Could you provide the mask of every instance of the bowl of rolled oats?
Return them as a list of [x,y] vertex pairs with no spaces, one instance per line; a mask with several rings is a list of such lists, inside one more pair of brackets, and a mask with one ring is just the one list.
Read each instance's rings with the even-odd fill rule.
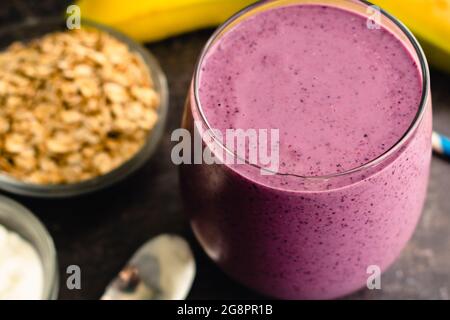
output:
[[127,37],[108,28],[89,21],[82,21],[82,29],[66,30],[64,20],[54,18],[43,21],[33,21],[0,29],[0,189],[17,194],[40,197],[68,197],[92,192],[109,186],[128,176],[142,166],[154,152],[163,134],[168,106],[168,91],[166,78],[157,61],[147,50]]

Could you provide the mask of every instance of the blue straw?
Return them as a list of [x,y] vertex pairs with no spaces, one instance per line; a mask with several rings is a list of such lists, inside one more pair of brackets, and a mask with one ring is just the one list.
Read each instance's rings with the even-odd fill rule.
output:
[[450,158],[450,139],[447,137],[443,135],[433,132],[432,142],[434,151],[439,154]]

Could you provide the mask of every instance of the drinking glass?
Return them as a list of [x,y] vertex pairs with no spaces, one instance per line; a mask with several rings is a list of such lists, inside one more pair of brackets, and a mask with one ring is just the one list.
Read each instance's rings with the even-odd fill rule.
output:
[[[429,73],[425,56],[417,41],[408,29],[394,17],[382,11],[379,23],[400,39],[419,67],[423,85],[420,106],[411,126],[395,145],[377,158],[355,169],[327,176],[300,176],[285,174],[266,176],[255,174],[260,168],[251,164],[184,164],[180,166],[182,194],[194,233],[209,257],[234,279],[259,292],[272,297],[288,299],[327,299],[341,297],[365,286],[368,278],[373,272],[386,270],[400,253],[410,238],[420,217],[426,194],[430,168],[432,119]],[[200,135],[210,127],[199,100],[199,74],[202,63],[212,46],[238,23],[268,9],[295,4],[328,4],[368,16],[370,4],[364,1],[348,0],[307,0],[275,0],[258,2],[235,15],[217,30],[204,48],[195,71],[185,107],[183,126],[192,134]],[[203,136],[202,145],[214,153],[221,150],[229,152],[220,139]]]

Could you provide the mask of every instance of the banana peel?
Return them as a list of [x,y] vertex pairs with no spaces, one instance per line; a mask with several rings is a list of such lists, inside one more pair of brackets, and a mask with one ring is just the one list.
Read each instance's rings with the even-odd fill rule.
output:
[[256,1],[254,0],[133,0],[129,1],[123,0],[80,0],[76,3],[80,8],[82,17],[91,20],[108,25],[141,42],[149,42],[161,40],[176,35],[204,28],[213,27],[222,23],[228,18],[238,11]]
[[[176,35],[204,28],[217,26],[236,12],[256,1],[254,0],[116,0],[79,0],[77,4],[81,10],[82,17],[108,25],[119,30],[140,42],[150,42],[164,39]],[[450,0],[373,0],[374,3],[397,17],[411,29],[419,39],[431,64],[450,73]]]
[[410,28],[412,32],[416,35],[424,50],[430,63],[434,66],[450,73],[450,0],[373,0],[372,2],[392,14]]

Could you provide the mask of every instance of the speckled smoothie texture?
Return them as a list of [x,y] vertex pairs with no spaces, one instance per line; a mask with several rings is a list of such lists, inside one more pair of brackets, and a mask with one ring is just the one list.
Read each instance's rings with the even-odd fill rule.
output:
[[[200,66],[199,96],[205,115],[212,127],[222,130],[229,128],[280,128],[280,169],[281,173],[315,177],[340,173],[368,163],[386,152],[405,135],[418,113],[422,92],[422,78],[417,63],[400,40],[384,28],[369,31],[364,17],[335,7],[311,5],[295,5],[261,12],[240,23],[214,44]],[[419,119],[419,124],[398,150],[369,168],[327,179],[313,179],[287,175],[261,176],[259,169],[246,165],[186,165],[181,168],[183,194],[195,234],[206,251],[231,277],[260,292],[273,297],[291,299],[324,299],[341,297],[366,285],[368,266],[377,265],[384,271],[396,258],[411,236],[420,216],[426,192],[431,154],[431,103],[428,99],[425,111]],[[186,115],[185,126],[192,131],[200,117],[197,107],[192,102]]]
[[211,49],[202,66],[199,90],[201,103],[211,126],[225,132],[226,128],[257,129],[275,128],[280,130],[280,172],[310,176],[324,175],[349,170],[368,162],[386,151],[406,132],[417,112],[421,96],[421,82],[417,67],[397,38],[385,29],[373,30],[367,28],[367,19],[346,11],[320,6],[293,6],[262,13],[245,21],[228,33]]

